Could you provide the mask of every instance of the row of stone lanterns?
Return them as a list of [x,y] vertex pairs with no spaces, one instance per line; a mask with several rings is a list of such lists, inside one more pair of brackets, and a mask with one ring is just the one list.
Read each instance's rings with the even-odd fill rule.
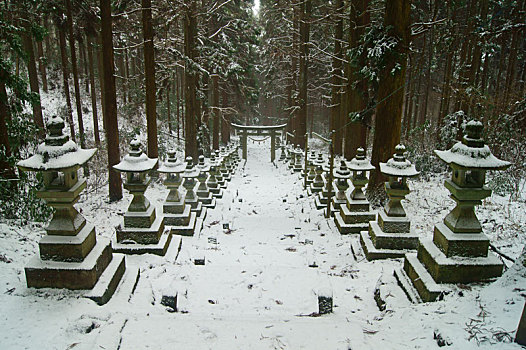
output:
[[[116,229],[116,240],[113,244],[105,238],[97,240],[95,229],[74,207],[82,190],[86,187],[86,180],[78,175],[78,169],[87,163],[95,154],[96,149],[81,149],[63,133],[64,123],[63,118],[51,117],[47,124],[48,133],[44,142],[39,146],[35,155],[16,164],[21,170],[43,172],[44,186],[37,194],[56,210],[39,245],[40,255],[31,260],[25,270],[28,287],[45,287],[89,290],[86,296],[101,304],[107,302],[115,290],[126,268],[124,255],[115,252],[134,254],[150,253],[165,255],[173,235],[194,235],[199,217],[203,221],[207,208],[215,208],[216,198],[221,198],[223,190],[239,160],[237,145],[230,145],[215,153],[208,163],[200,155],[198,164],[194,165],[191,156],[183,162],[177,159],[175,151],[169,151],[167,159],[159,167],[158,172],[166,174],[165,184],[169,190],[161,212],[144,195],[151,181],[148,175],[158,164],[158,159],[149,157],[142,151],[140,142],[134,139],[130,144],[131,151],[113,168],[126,174],[124,186],[133,196],[121,224]],[[181,186],[186,189],[184,197],[180,191]]]
[[[366,158],[364,149],[358,149],[356,157],[347,164],[344,160],[334,172],[338,192],[332,202],[333,208],[339,208],[334,219],[340,233],[360,233],[360,241],[367,259],[404,258],[404,267],[395,271],[395,275],[410,298],[414,301],[432,301],[448,290],[443,284],[452,283],[466,283],[490,280],[501,275],[503,266],[501,261],[489,251],[489,240],[482,231],[482,227],[475,214],[474,207],[491,194],[491,190],[485,186],[485,174],[487,170],[504,170],[511,164],[496,158],[485,144],[481,137],[483,128],[482,122],[471,121],[466,126],[466,136],[448,151],[435,151],[438,157],[452,168],[452,177],[444,183],[457,205],[435,228],[432,240],[422,239],[411,229],[411,224],[401,202],[410,191],[406,180],[419,174],[418,170],[404,156],[405,148],[402,144],[396,147],[394,156],[385,163],[380,163],[380,172],[389,178],[384,187],[389,199],[376,220],[376,214],[372,212],[362,189],[368,182],[367,173],[375,169]],[[322,161],[313,162],[319,171],[308,189],[309,194],[323,192]],[[344,194],[348,186],[345,182],[350,178],[354,188],[350,194]]]

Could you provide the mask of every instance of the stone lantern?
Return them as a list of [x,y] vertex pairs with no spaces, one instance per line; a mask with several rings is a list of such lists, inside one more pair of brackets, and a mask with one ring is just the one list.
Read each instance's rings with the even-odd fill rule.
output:
[[401,202],[410,191],[407,182],[407,178],[417,176],[419,173],[411,162],[405,158],[404,154],[406,149],[404,145],[396,145],[394,157],[389,159],[387,163],[380,163],[380,170],[384,175],[388,177],[388,182],[385,182],[385,189],[388,196],[389,200],[383,209],[378,212],[378,221],[373,221],[369,222],[369,231],[362,231],[360,238],[367,260],[391,258],[399,258],[404,256],[407,250],[416,249],[418,245],[418,236],[410,227],[410,220],[407,216]]
[[112,247],[108,240],[101,238],[97,240],[95,229],[74,207],[79,198],[80,193],[86,188],[86,179],[78,175],[78,169],[88,162],[96,152],[96,149],[81,149],[63,133],[64,119],[54,116],[47,121],[47,134],[44,142],[38,146],[36,154],[25,160],[20,161],[17,165],[21,170],[40,172],[43,176],[43,187],[37,192],[37,196],[45,200],[55,211],[50,222],[46,228],[46,234],[39,242],[40,255],[31,259],[25,269],[27,286],[38,288],[64,288],[76,290],[81,289],[91,290],[86,296],[101,304],[106,303],[112,296],[125,270],[125,260],[122,254],[112,254]]
[[216,170],[216,178],[220,188],[223,189],[227,187],[227,184],[222,172],[221,171],[221,165],[223,161],[223,157],[221,155],[219,150],[215,150],[215,159],[217,163]]
[[334,169],[333,173],[335,180],[336,187],[338,191],[334,197],[332,198],[333,214],[340,209],[341,206],[346,204],[346,192],[349,187],[348,179],[351,177],[351,173],[346,164],[345,160],[341,160],[340,165],[337,169]]
[[294,163],[292,168],[293,172],[301,172],[303,168],[302,159],[303,152],[299,145],[297,145],[294,151]]
[[[417,254],[409,253],[405,255],[403,271],[397,271],[396,275],[410,295],[417,295],[416,300],[433,301],[447,288],[440,284],[449,283],[465,283],[485,281],[498,277],[502,274],[503,265],[499,258],[488,251],[489,245],[489,240],[482,231],[482,227],[475,214],[474,207],[491,194],[491,190],[484,185],[486,170],[503,170],[510,166],[510,163],[496,158],[481,138],[483,127],[482,123],[474,120],[466,124],[465,133],[462,142],[457,142],[449,151],[435,151],[438,157],[449,165],[452,170],[452,178],[445,181],[445,186],[451,193],[451,197],[456,201],[456,207],[444,218],[443,222],[436,225],[434,231],[433,240],[421,239],[418,248]],[[416,288],[416,293],[411,287]]]
[[196,213],[197,216],[204,219],[206,215],[206,208],[203,208],[202,203],[199,201],[196,193],[196,189],[199,185],[197,179],[199,172],[196,168],[193,163],[193,158],[189,155],[186,159],[187,166],[183,174],[183,180],[184,178],[183,186],[186,190],[185,203],[191,205],[191,211]]
[[308,188],[308,195],[316,194],[317,193],[321,192],[324,186],[323,169],[323,167],[325,163],[322,153],[318,153],[318,157],[312,161],[312,163],[315,169],[315,174],[316,174],[312,182]]
[[314,160],[316,160],[316,154],[314,150],[313,149],[309,155],[308,153],[307,160],[307,168],[303,169],[302,176],[305,176],[304,172],[306,171],[307,173],[307,177],[306,181],[307,185],[310,185],[313,181],[316,175],[315,167],[313,163]]
[[280,149],[281,151],[279,160],[281,161],[285,161],[287,158],[287,157],[285,149],[285,145],[283,144],[281,144]]
[[219,164],[216,159],[215,153],[211,153],[210,163],[209,164],[210,168],[209,173],[209,177],[207,181],[207,184],[211,193],[214,198],[222,198],[223,194],[223,189],[221,188],[219,183],[217,179],[218,173]]
[[228,155],[229,155],[225,148],[223,147],[220,152],[221,158],[220,173],[221,171],[222,176],[225,181],[230,182],[231,180],[231,175],[229,170],[227,166],[228,160]]
[[184,171],[187,164],[177,159],[175,150],[171,150],[167,152],[168,156],[166,160],[158,167],[158,172],[167,174],[164,183],[169,190],[168,194],[163,205],[163,209],[165,225],[170,228],[171,235],[176,235],[193,236],[196,224],[196,214],[191,211],[191,206],[186,204],[183,196],[180,191],[182,180],[181,175]]
[[126,174],[124,185],[125,189],[129,190],[133,197],[127,211],[124,215],[124,223],[118,226],[116,230],[117,242],[114,246],[114,250],[130,254],[137,254],[150,253],[160,255],[164,255],[168,247],[171,237],[168,231],[164,232],[165,230],[164,217],[155,206],[151,204],[144,194],[151,181],[147,174],[157,165],[158,158],[148,158],[141,148],[141,144],[136,138],[130,142],[131,151],[118,163],[112,167],[116,170]]
[[205,156],[201,155],[198,162],[197,168],[199,172],[198,178],[199,184],[197,191],[197,195],[199,200],[205,207],[210,208],[215,208],[216,204],[216,199],[213,197],[207,184],[208,178],[209,178],[210,166],[209,164],[205,163]]
[[362,189],[368,182],[367,173],[375,169],[375,168],[366,157],[364,148],[358,148],[356,156],[349,162],[348,167],[352,172],[351,181],[354,187],[351,193],[346,195],[346,205],[341,205],[339,213],[335,213],[335,222],[341,234],[353,233],[357,233],[368,228],[369,222],[375,220],[376,214],[370,211],[370,205],[364,194]]

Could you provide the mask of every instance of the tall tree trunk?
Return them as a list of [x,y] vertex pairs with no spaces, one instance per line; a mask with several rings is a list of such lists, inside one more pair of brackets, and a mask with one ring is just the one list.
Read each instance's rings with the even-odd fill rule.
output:
[[70,127],[70,136],[71,140],[75,141],[76,137],[75,128],[72,115],[72,108],[70,95],[69,80],[69,65],[67,57],[66,46],[66,42],[64,28],[62,23],[58,24],[59,41],[61,60],[63,82],[64,92],[66,99],[66,109],[68,123]]
[[[223,114],[222,115],[222,120],[221,135],[222,143],[226,145],[230,140],[230,115],[229,113],[225,113]],[[223,86],[222,93],[222,106],[224,110],[229,106],[227,84],[225,81],[225,86]]]
[[343,4],[343,0],[338,0],[335,2],[334,17],[335,21],[334,54],[332,60],[332,68],[331,81],[332,85],[331,90],[331,130],[336,130],[334,137],[335,142],[334,147],[335,154],[339,155],[343,154],[342,149],[342,144],[344,132],[343,126],[344,122],[341,111],[342,91],[342,53],[343,27],[343,13],[344,9]]
[[166,95],[167,115],[167,120],[169,132],[169,133],[171,137],[172,132],[172,128],[171,109],[171,95],[170,97],[171,89],[171,83],[169,79],[167,79],[166,90]]
[[[293,1],[291,5],[292,6],[293,18],[292,49],[290,54],[291,62],[291,79],[290,84],[288,90],[288,103],[289,111],[288,126],[287,128],[289,132],[295,132],[297,125],[296,126],[297,120],[297,99],[293,96],[296,94],[297,88],[298,76],[297,72],[298,66],[298,58],[297,51],[298,53],[299,31],[299,5]],[[295,139],[291,141],[295,144]]]
[[179,70],[176,66],[175,71],[175,80],[174,78],[176,97],[176,107],[177,127],[177,139],[179,142],[180,138],[181,115],[180,106],[180,98],[181,94],[180,83]]
[[82,111],[79,82],[78,77],[77,62],[75,46],[75,40],[73,34],[73,25],[71,4],[71,0],[66,0],[67,20],[67,24],[69,35],[69,42],[71,59],[71,63],[74,82],[77,115],[80,143],[81,148],[85,148],[85,139],[83,122]]
[[91,39],[89,36],[86,36],[87,51],[89,70],[89,78],[91,93],[91,98],[92,112],[94,133],[94,137],[97,147],[100,147],[100,138],[98,120],[97,102],[97,98],[95,86],[94,68],[93,55],[93,51]]
[[104,90],[105,97],[103,106],[106,129],[105,131],[107,143],[108,157],[109,179],[109,192],[110,202],[122,199],[122,182],[120,174],[112,167],[120,161],[119,139],[118,128],[116,92],[114,70],[114,60],[112,30],[111,5],[111,0],[100,0],[101,18],[101,24],[102,53],[104,63],[103,68]]
[[[104,84],[105,80],[103,75],[104,73],[104,66],[103,51],[102,30],[97,38],[99,42],[99,49],[96,51],[97,55],[97,62],[98,68],[97,66],[99,82],[100,87],[101,103],[103,115],[103,127],[106,131],[106,120],[105,111],[103,106],[105,106],[105,88]],[[113,49],[112,52],[113,54]]]
[[[379,170],[379,163],[387,161],[392,155],[396,146],[400,140],[401,120],[404,91],[404,83],[407,60],[407,51],[410,41],[410,14],[411,0],[387,0],[385,10],[384,25],[388,30],[389,35],[398,39],[397,44],[392,51],[386,53],[385,60],[386,64],[379,74],[378,103],[376,110],[375,132],[373,145],[372,164],[378,169],[372,173],[368,188],[376,189],[384,180]],[[395,69],[398,65],[399,69]]]
[[298,96],[299,100],[298,120],[296,132],[296,144],[300,145],[301,148],[305,149],[305,140],[304,136],[307,131],[307,119],[308,97],[308,71],[309,61],[308,57],[309,53],[310,18],[312,6],[311,0],[305,0],[301,2],[300,21],[300,46],[299,69],[299,78],[298,82],[299,92]]
[[39,69],[42,81],[42,85],[43,91],[47,93],[48,91],[47,73],[46,70],[46,59],[44,53],[42,41],[37,41],[37,45],[38,61]]
[[[356,155],[356,151],[358,147],[366,148],[366,128],[365,123],[370,115],[364,115],[363,111],[367,108],[369,98],[368,95],[368,87],[367,80],[360,74],[360,68],[366,66],[367,62],[366,50],[363,50],[359,57],[359,61],[354,65],[350,65],[349,69],[348,84],[348,112],[360,113],[358,120],[351,122],[346,117],[345,156],[347,159],[351,159]],[[369,0],[353,0],[351,3],[350,15],[349,46],[354,49],[360,45],[360,41],[365,32],[365,28],[369,26],[370,22],[370,18],[368,8]]]
[[155,63],[154,54],[153,31],[151,8],[151,0],[142,0],[142,19],[144,42],[144,55],[145,75],[146,97],[146,112],[147,124],[148,146],[148,156],[151,158],[158,158],[157,126],[156,103]]
[[190,0],[189,3],[185,3],[184,26],[184,52],[186,57],[185,64],[185,108],[186,112],[185,139],[185,156],[192,156],[195,162],[198,156],[197,135],[198,112],[197,89],[197,73],[196,69],[193,65],[194,60],[197,56],[196,49],[197,25],[197,8],[195,0]]
[[212,82],[213,86],[212,93],[212,103],[213,127],[213,138],[212,142],[213,150],[219,149],[219,136],[220,120],[219,97],[219,74],[212,74]]
[[[7,104],[7,93],[4,82],[6,73],[1,67],[0,70],[0,148],[3,148],[3,152],[6,159],[11,156],[11,150],[8,136],[7,127],[7,123],[9,119],[9,112]],[[0,176],[6,179],[14,178],[15,174],[13,166],[6,161],[0,158]]]
[[[524,41],[524,36],[520,35],[522,30],[518,25],[514,25],[512,31],[512,39],[509,54],[507,70],[506,75],[505,86],[505,90],[503,102],[503,107],[507,109],[511,98],[514,91],[514,88],[516,77],[517,56],[519,56],[518,50],[520,38],[522,37],[522,41]],[[523,0],[518,2],[520,7],[513,11],[514,17],[518,17],[518,23],[524,23],[524,7],[526,1]]]
[[89,94],[89,77],[88,66],[86,50],[84,40],[82,35],[80,35],[78,39],[79,51],[81,58],[81,67],[84,67],[84,74],[85,92]]
[[[125,64],[124,71],[125,74],[122,89],[123,87],[123,102],[126,104],[128,100],[128,91],[129,77],[130,79],[129,72],[129,60],[128,49],[126,46],[124,49],[124,59],[125,57],[124,64]],[[128,42],[124,43],[127,44],[127,43]]]
[[41,105],[40,101],[38,75],[36,67],[35,56],[31,34],[30,27],[26,25],[26,32],[22,36],[23,41],[24,49],[27,54],[27,64],[30,86],[31,92],[32,92],[38,95],[38,99],[34,101],[33,106],[32,104],[34,120],[39,129],[39,134],[42,136],[44,133],[44,124]]

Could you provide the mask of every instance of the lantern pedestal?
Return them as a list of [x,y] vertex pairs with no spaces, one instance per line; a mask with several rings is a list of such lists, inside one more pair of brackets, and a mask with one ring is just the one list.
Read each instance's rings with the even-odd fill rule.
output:
[[472,121],[467,124],[466,131],[463,141],[456,144],[449,151],[435,151],[436,154],[452,168],[452,179],[446,181],[445,186],[450,192],[457,205],[444,219],[442,223],[436,224],[432,240],[426,239],[420,240],[417,253],[406,253],[403,270],[395,270],[395,275],[399,281],[408,281],[412,283],[401,283],[408,296],[419,296],[412,301],[434,301],[449,288],[443,284],[452,283],[467,283],[485,281],[498,277],[502,274],[503,264],[500,259],[488,251],[489,245],[489,239],[483,234],[481,226],[474,212],[474,206],[480,204],[482,199],[490,195],[491,191],[484,186],[486,170],[501,170],[506,168],[511,164],[495,158],[481,139],[482,123]]
[[[321,209],[326,208],[328,203],[329,191],[328,186],[326,183],[324,186],[315,198],[315,205],[318,210]],[[333,181],[332,184],[331,193],[331,197],[334,197],[336,185],[336,181]]]

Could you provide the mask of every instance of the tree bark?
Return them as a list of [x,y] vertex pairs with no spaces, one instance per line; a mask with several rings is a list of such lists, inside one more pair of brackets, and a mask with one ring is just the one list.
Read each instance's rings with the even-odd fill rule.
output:
[[151,158],[158,158],[157,126],[156,103],[155,63],[154,54],[153,31],[151,8],[151,0],[142,0],[142,19],[144,42],[144,55],[145,75],[146,97],[146,112],[147,124],[148,146],[148,156]]
[[[348,112],[353,112],[360,113],[360,120],[351,123],[348,117],[345,118],[346,125],[345,148],[345,158],[352,159],[356,154],[357,148],[361,147],[366,149],[366,133],[367,131],[365,123],[369,116],[363,113],[367,108],[369,98],[368,93],[368,85],[367,81],[360,73],[360,68],[366,66],[367,62],[366,50],[363,50],[358,59],[358,62],[350,64],[348,80]],[[369,26],[370,22],[370,18],[368,8],[369,0],[352,0],[351,5],[350,13],[349,46],[353,48],[359,47],[361,38],[365,32],[365,28]]]
[[300,19],[300,43],[299,72],[299,76],[298,85],[299,89],[298,100],[299,107],[296,134],[296,142],[303,150],[305,147],[305,140],[304,136],[307,130],[307,119],[308,97],[308,74],[309,58],[308,60],[309,50],[310,18],[312,7],[311,0],[305,0],[301,2]]
[[62,22],[58,24],[59,41],[61,60],[64,93],[66,98],[66,111],[68,123],[70,127],[70,136],[71,140],[75,141],[76,137],[75,128],[72,115],[72,108],[70,95],[69,80],[69,65],[67,57],[66,46],[66,42],[64,29]]
[[97,98],[95,86],[94,68],[93,55],[93,51],[91,39],[89,36],[86,36],[87,51],[89,71],[89,78],[91,94],[92,115],[93,119],[94,137],[97,147],[100,147],[100,138],[98,120],[97,102]]
[[[6,158],[11,155],[11,150],[8,136],[7,127],[7,123],[9,119],[9,112],[7,104],[7,93],[4,82],[4,77],[7,73],[0,68],[0,147],[3,147]],[[14,178],[15,173],[13,166],[4,160],[0,159],[0,176],[6,179]]]
[[342,99],[342,78],[342,47],[341,43],[343,39],[343,0],[337,0],[335,3],[335,7],[334,11],[335,21],[334,54],[332,59],[331,90],[331,130],[336,130],[334,137],[335,142],[334,147],[335,154],[339,155],[343,154],[342,149],[342,145],[344,130],[342,127],[344,122],[341,103]]
[[79,134],[80,140],[80,144],[81,148],[85,148],[85,139],[83,121],[81,100],[77,66],[77,60],[75,46],[75,40],[73,34],[73,24],[71,4],[71,0],[66,0],[67,21],[67,25],[69,34],[69,42],[71,59],[71,63],[74,82],[74,86],[76,103],[77,117]]
[[195,0],[192,0],[185,4],[184,25],[184,52],[187,59],[185,61],[185,107],[186,113],[185,117],[186,121],[185,130],[185,156],[192,156],[195,161],[198,157],[197,134],[197,126],[199,117],[198,113],[197,88],[197,73],[196,69],[193,65],[197,55],[196,48],[197,26],[197,8]]
[[[380,81],[378,91],[378,103],[376,110],[375,132],[373,146],[372,163],[377,168],[371,175],[369,188],[375,189],[384,179],[379,170],[379,163],[387,161],[393,154],[395,147],[400,141],[401,120],[404,91],[404,83],[407,60],[407,50],[410,40],[410,14],[411,0],[387,0],[385,9],[384,26],[388,27],[389,36],[396,37],[398,41],[394,49],[386,53],[385,61],[387,63],[380,73]],[[399,69],[393,70],[399,64]]]
[[48,91],[47,73],[46,70],[46,59],[44,53],[42,41],[37,41],[37,45],[38,61],[39,69],[42,81],[42,85],[43,91],[47,93]]
[[105,97],[103,106],[106,129],[106,135],[108,154],[109,182],[109,192],[110,202],[122,199],[122,182],[120,174],[112,167],[120,161],[119,138],[118,130],[117,109],[116,92],[114,70],[114,60],[112,30],[111,5],[111,0],[100,0],[101,16],[101,24],[102,52],[104,64],[103,67],[104,91]]
[[27,26],[25,27],[26,31],[22,36],[23,41],[24,49],[27,54],[27,64],[30,86],[31,92],[32,92],[38,95],[38,99],[35,100],[32,106],[33,112],[34,120],[39,129],[40,136],[44,136],[44,124],[40,99],[38,76],[36,66],[35,59],[35,55],[31,35],[30,28],[31,27]]
[[212,103],[213,127],[213,138],[212,142],[213,150],[219,150],[219,135],[220,121],[219,98],[219,75],[215,73],[212,77],[213,90],[212,91]]

